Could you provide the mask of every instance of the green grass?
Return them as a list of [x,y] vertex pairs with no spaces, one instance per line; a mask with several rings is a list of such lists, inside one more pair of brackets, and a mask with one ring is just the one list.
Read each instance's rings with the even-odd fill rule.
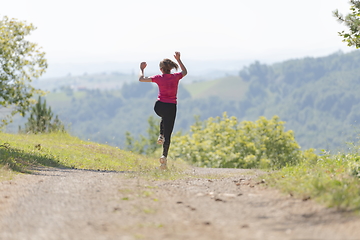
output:
[[360,212],[360,156],[358,152],[354,152],[346,154],[342,153],[332,154],[325,153],[321,156],[317,158],[308,159],[296,166],[286,167],[265,177],[266,181],[273,187],[280,189],[284,192],[296,197],[304,199],[312,199],[328,207],[334,207],[343,210],[351,210],[356,212]]
[[196,98],[208,89],[212,87],[217,84],[217,81],[215,80],[212,81],[207,81],[197,82],[189,84],[184,84],[184,88],[185,86],[186,90],[188,90],[192,97]]
[[2,167],[1,165],[0,172],[0,182],[3,181],[9,180],[13,179],[13,178],[15,175],[15,173],[10,169],[8,165],[3,165]]
[[248,83],[243,81],[240,77],[236,76],[227,77],[211,81],[196,82],[194,83],[183,85],[190,93],[193,98],[205,98],[209,96],[217,96],[222,99],[231,100],[237,100],[239,101],[243,99],[248,88]]
[[70,96],[68,95],[64,92],[60,92],[50,93],[46,95],[46,99],[47,103],[50,103],[52,107],[58,107],[60,106],[65,107],[70,106],[72,99],[73,98],[78,99],[82,99],[86,97],[86,93],[85,92],[77,91],[78,92],[73,92],[73,95]]
[[67,168],[75,168],[84,169],[103,170],[124,171],[137,172],[137,174],[145,174],[157,178],[173,178],[174,176],[181,175],[183,171],[187,168],[187,165],[180,161],[174,161],[169,164],[169,171],[161,171],[156,169],[159,164],[157,158],[145,156],[122,150],[118,148],[102,144],[81,140],[68,134],[58,133],[30,135],[24,134],[12,134],[0,133],[0,170],[0,176],[4,176],[12,172],[17,172],[26,173],[30,172],[32,167],[39,166]]

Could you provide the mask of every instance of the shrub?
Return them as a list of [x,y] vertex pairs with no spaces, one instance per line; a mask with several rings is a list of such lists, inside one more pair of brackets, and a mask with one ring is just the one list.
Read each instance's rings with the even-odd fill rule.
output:
[[284,130],[284,122],[279,120],[279,117],[275,116],[269,120],[264,117],[260,117],[256,122],[246,121],[239,123],[236,117],[228,117],[225,112],[222,118],[218,117],[209,119],[203,122],[197,121],[191,128],[190,134],[181,136],[179,133],[173,137],[173,141],[171,153],[173,156],[181,158],[195,165],[205,167],[236,168],[280,168],[287,165],[295,165],[303,156],[300,147],[295,140],[293,132]]

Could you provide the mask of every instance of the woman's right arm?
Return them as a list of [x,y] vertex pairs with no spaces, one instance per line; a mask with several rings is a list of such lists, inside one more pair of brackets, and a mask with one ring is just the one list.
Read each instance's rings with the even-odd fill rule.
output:
[[176,59],[182,71],[182,73],[183,77],[187,75],[187,70],[183,63],[182,62],[180,58],[180,52],[175,52],[174,58]]
[[139,81],[142,82],[152,82],[152,79],[148,77],[144,77],[144,69],[146,68],[147,64],[146,62],[141,62],[140,67]]

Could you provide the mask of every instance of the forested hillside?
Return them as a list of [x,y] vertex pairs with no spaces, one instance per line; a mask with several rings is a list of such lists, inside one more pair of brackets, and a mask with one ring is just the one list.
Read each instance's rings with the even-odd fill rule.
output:
[[270,66],[255,63],[241,71],[240,75],[244,80],[249,81],[249,90],[246,95],[247,100],[241,103],[244,117],[254,119],[261,115],[268,116],[277,115],[288,124],[288,128],[294,129],[296,137],[302,146],[321,148],[333,148],[342,144],[347,140],[351,139],[360,133],[358,128],[360,119],[360,53],[356,51],[348,54],[337,53],[323,58],[308,58],[296,60],[291,60]]
[[[223,112],[227,112],[228,116],[235,116],[240,120],[255,120],[262,116],[270,118],[277,114],[281,120],[286,121],[286,129],[294,131],[297,142],[305,149],[309,148],[326,149],[345,148],[345,142],[352,139],[359,133],[358,124],[360,120],[360,54],[357,50],[346,55],[340,52],[325,57],[296,59],[269,65],[256,62],[242,69],[237,76],[230,76],[214,80],[180,84],[178,110],[175,131],[187,132],[194,121],[194,116],[198,115],[202,119],[218,116],[222,116]],[[153,107],[157,94],[156,84],[147,83],[139,83],[134,75],[123,75],[118,73],[105,77],[106,74],[71,77],[81,83],[78,88],[70,87],[74,82],[57,79],[57,86],[46,85],[48,89],[57,90],[47,95],[47,102],[69,128],[72,133],[82,138],[118,146],[124,147],[126,130],[131,132],[133,136],[146,135],[147,123],[148,116],[156,116],[153,111]],[[108,78],[115,83],[117,75],[121,86],[105,87]],[[94,83],[102,87],[95,89]],[[88,83],[85,79],[93,79]]]

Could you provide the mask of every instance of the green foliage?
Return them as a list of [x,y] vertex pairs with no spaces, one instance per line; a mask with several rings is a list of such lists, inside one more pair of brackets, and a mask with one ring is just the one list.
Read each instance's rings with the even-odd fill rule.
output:
[[42,93],[41,91],[37,90],[30,85],[28,83],[42,75],[47,67],[47,63],[44,57],[45,53],[38,48],[37,44],[28,41],[24,38],[32,31],[36,29],[32,24],[4,17],[0,22],[0,106],[5,107],[12,107],[11,114],[5,117],[0,125],[7,125],[11,120],[12,116],[18,113],[24,114],[28,109],[32,103],[31,98],[35,93]]
[[139,154],[145,154],[148,156],[154,155],[154,152],[160,147],[157,143],[157,139],[159,135],[159,127],[154,117],[150,116],[148,119],[148,138],[143,137],[145,136],[140,135],[140,139],[136,140],[135,141],[130,132],[126,132],[126,145],[125,149]]
[[286,167],[278,171],[265,176],[266,180],[270,185],[280,189],[292,195],[306,199],[314,199],[331,207],[336,207],[342,209],[360,210],[360,185],[359,176],[360,156],[359,145],[349,153],[340,152],[333,154],[329,152],[323,151],[321,156],[317,157],[308,157],[298,165]]
[[270,81],[273,77],[274,79],[274,74],[273,69],[265,64],[261,64],[259,61],[255,61],[255,63],[254,63],[249,66],[245,66],[239,73],[239,75],[243,80],[248,81],[257,81],[264,85],[267,85],[268,81]]
[[287,165],[294,165],[300,160],[302,156],[299,145],[296,142],[292,131],[285,131],[283,122],[275,115],[270,121],[264,117],[260,117],[256,122],[246,121],[239,123],[236,117],[228,117],[225,112],[222,118],[218,117],[209,119],[203,122],[197,121],[191,128],[191,134],[182,136],[176,136],[172,139],[174,143],[172,149],[171,154],[199,166],[209,167],[232,168],[280,168]]
[[351,8],[350,6],[351,13],[347,14],[349,15],[344,16],[337,11],[339,10],[335,10],[333,13],[334,15],[340,23],[344,23],[348,28],[349,32],[342,31],[338,34],[343,38],[343,42],[347,42],[348,47],[349,46],[355,46],[356,48],[360,48],[360,1],[356,0],[350,0]]
[[[48,133],[57,131],[64,132],[65,132],[65,128],[61,121],[59,119],[57,114],[54,120],[53,117],[53,113],[50,106],[49,109],[46,104],[46,100],[42,101],[41,96],[39,96],[38,101],[31,109],[30,113],[30,117],[28,119],[27,123],[25,123],[25,127],[24,132],[27,133]],[[22,132],[21,127],[19,127],[19,132]]]
[[151,94],[155,96],[156,96],[156,92],[154,86],[151,84],[146,84],[138,82],[137,82],[130,84],[126,84],[126,83],[122,86],[121,93],[123,97],[127,99],[144,97],[145,96],[150,93]]

